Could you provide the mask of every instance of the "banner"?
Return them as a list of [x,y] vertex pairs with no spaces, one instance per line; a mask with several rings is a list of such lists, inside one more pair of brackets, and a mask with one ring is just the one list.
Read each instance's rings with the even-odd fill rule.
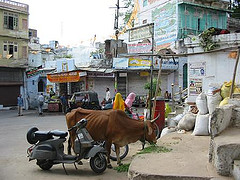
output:
[[152,0],[151,3],[153,3],[159,6],[153,10],[152,11],[152,19],[154,23],[154,33],[156,45],[156,50],[158,50],[164,48],[169,47],[171,43],[173,43],[177,38],[177,8],[176,4],[177,4],[176,0],[164,0],[158,1]]
[[128,66],[130,69],[137,68],[147,68],[149,69],[151,65],[151,60],[146,60],[134,58],[129,58]]
[[202,91],[202,79],[194,78],[190,78],[189,81],[190,79],[189,90],[189,95],[195,95],[195,96],[199,95]]
[[152,48],[152,44],[150,43],[140,43],[136,44],[128,44],[128,52],[129,54],[134,53],[147,53],[151,52]]
[[43,67],[41,66],[37,67],[36,67],[26,71],[26,75],[28,79],[29,78],[40,73],[39,69],[40,69]]
[[133,41],[141,40],[149,38],[152,38],[152,28],[153,24],[149,24],[147,25],[135,28],[129,30],[129,40],[130,42]]
[[196,62],[192,63],[189,63],[189,75],[190,77],[194,77],[205,76],[206,74],[206,62]]
[[59,83],[74,82],[78,82],[80,79],[79,72],[77,71],[73,72],[68,72],[53,74],[47,74],[47,78],[50,82],[55,83]]

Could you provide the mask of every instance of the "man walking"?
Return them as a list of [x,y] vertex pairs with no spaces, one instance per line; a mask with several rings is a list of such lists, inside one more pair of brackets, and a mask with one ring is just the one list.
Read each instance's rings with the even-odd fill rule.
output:
[[110,100],[111,96],[108,86],[106,89],[106,99],[105,97],[106,101],[107,102]]
[[66,97],[64,93],[63,93],[61,97],[60,98],[61,103],[62,107],[62,111],[65,115],[67,111],[67,105],[68,105]]
[[38,103],[39,115],[42,115],[43,114],[43,110],[44,98],[43,93],[41,93],[38,98]]
[[17,99],[18,111],[18,116],[23,116],[22,112],[23,104],[23,99],[21,94],[20,93]]

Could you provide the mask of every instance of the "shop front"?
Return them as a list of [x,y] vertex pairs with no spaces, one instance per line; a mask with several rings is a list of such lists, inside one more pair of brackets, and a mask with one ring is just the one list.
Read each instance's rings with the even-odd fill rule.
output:
[[23,91],[24,83],[24,70],[26,69],[20,68],[0,68],[0,105],[7,106],[16,106],[17,104],[17,98],[19,94],[22,94],[23,98],[25,98],[25,95]]
[[83,73],[78,70],[79,71],[60,72],[62,73],[47,74],[48,81],[49,80],[51,83],[55,83],[56,84],[55,88],[56,87],[60,88],[58,90],[59,94],[53,98],[50,98],[48,108],[49,111],[57,111],[61,109],[60,106],[59,96],[60,96],[63,94],[67,95],[68,98],[70,98],[73,93],[81,91],[86,90],[86,77],[83,77],[87,74],[85,73]]

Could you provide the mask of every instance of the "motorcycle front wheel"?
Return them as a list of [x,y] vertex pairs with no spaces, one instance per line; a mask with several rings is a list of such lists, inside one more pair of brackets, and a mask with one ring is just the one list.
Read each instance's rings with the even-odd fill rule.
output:
[[[129,151],[129,147],[130,146],[126,145],[122,147],[120,147],[120,152],[119,157],[120,155],[120,160],[124,159],[127,155]],[[112,144],[111,149],[110,159],[114,161],[117,161],[116,152],[114,144]]]
[[53,165],[51,161],[44,159],[43,160],[41,159],[42,160],[37,159],[37,164],[41,169],[45,170],[49,170]]
[[101,153],[97,153],[95,156],[90,158],[90,166],[93,171],[98,174],[103,173],[106,169],[107,165],[107,161],[105,156]]

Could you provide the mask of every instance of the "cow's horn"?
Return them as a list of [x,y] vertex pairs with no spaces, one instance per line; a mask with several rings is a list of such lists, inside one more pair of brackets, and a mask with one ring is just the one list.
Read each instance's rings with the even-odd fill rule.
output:
[[160,112],[157,117],[152,120],[150,120],[151,122],[152,123],[156,121],[160,116]]

